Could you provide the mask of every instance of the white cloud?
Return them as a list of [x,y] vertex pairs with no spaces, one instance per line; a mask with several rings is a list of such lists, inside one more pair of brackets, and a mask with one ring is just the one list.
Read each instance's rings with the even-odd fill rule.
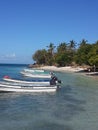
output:
[[16,58],[16,54],[14,53],[10,54],[1,55],[0,58],[2,59],[6,58],[4,59],[12,59]]
[[20,55],[21,56],[17,55],[17,57],[15,53],[11,53],[9,54],[0,54],[0,63],[16,63],[29,64],[33,63],[33,61],[31,57],[32,56],[28,56]]
[[13,54],[8,54],[7,53],[6,58],[15,58],[16,57],[15,53],[11,53]]

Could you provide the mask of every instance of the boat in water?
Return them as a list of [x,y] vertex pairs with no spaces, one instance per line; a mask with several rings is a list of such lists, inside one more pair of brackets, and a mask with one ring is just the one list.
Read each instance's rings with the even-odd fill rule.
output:
[[43,86],[25,86],[21,85],[23,86],[19,85],[9,85],[1,83],[0,84],[0,92],[56,92],[58,88],[58,86],[57,85]]
[[22,71],[33,73],[32,72],[40,73],[44,73],[45,71],[41,69],[29,69],[27,68]]
[[27,81],[12,79],[8,76],[4,76],[3,80],[5,81],[0,81],[0,91],[7,92],[54,92],[59,88],[60,88],[61,81],[55,76],[50,79],[50,81],[44,82],[45,81],[38,82],[34,81],[36,82]]
[[54,85],[55,84],[56,85],[61,84],[61,80],[57,80],[59,79],[55,76],[51,77],[51,79],[47,81],[48,80],[44,81],[43,80],[37,81],[36,80],[34,81],[35,80],[31,81],[23,80],[17,79],[13,79],[9,77],[11,76],[5,76],[4,75],[3,80],[8,82],[9,83],[17,83],[21,85],[21,84],[30,85]]
[[45,73],[41,74],[36,74],[38,73],[34,74],[36,73],[31,73],[23,71],[19,72],[24,76],[34,78],[39,78],[50,79],[52,76],[52,74],[43,74]]
[[30,85],[34,84],[38,85],[36,84],[49,85],[50,85],[50,80],[46,81],[48,80],[44,81],[43,80],[35,81],[37,80],[33,81],[35,80],[31,81],[27,80],[13,79],[9,77],[11,76],[4,76],[3,79],[5,81],[16,83],[25,84],[29,85],[32,84]]

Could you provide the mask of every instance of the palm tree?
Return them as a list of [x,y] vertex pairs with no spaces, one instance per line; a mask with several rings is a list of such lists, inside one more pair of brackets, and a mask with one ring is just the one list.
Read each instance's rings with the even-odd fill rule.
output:
[[51,55],[52,57],[54,53],[54,49],[56,46],[55,47],[53,43],[50,43],[48,47],[47,45],[48,49],[48,51]]
[[55,60],[54,51],[54,49],[56,46],[55,47],[53,43],[50,43],[48,47],[47,45],[48,49],[47,58],[47,61],[49,65],[53,65]]
[[88,41],[84,39],[82,39],[82,41],[80,43],[80,47],[83,46],[85,46],[86,45]]
[[70,50],[74,50],[76,46],[76,42],[73,40],[71,40],[69,44],[69,48]]
[[57,52],[60,53],[65,53],[67,48],[67,44],[64,42],[65,43],[60,43],[60,44],[57,48]]

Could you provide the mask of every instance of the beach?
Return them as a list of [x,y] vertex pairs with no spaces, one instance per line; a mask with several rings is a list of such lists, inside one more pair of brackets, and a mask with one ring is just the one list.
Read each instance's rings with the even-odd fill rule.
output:
[[37,68],[40,69],[51,71],[58,72],[67,73],[65,72],[70,73],[79,73],[85,76],[88,76],[98,80],[98,72],[88,72],[86,67],[76,66],[78,67],[68,66],[63,67],[49,66],[45,66]]
[[86,68],[81,67],[77,67],[67,66],[63,67],[49,66],[45,66],[38,68],[41,69],[52,71],[63,72],[79,72],[84,70]]

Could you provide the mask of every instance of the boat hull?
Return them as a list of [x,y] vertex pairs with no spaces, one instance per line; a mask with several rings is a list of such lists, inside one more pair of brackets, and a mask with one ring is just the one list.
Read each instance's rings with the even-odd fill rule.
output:
[[39,69],[24,69],[25,72],[31,72],[29,73],[35,72],[44,73],[46,71]]
[[27,77],[36,78],[40,78],[44,79],[42,78],[46,79],[50,79],[51,77],[51,75],[49,74],[33,74],[24,72],[20,72],[21,74]]
[[3,80],[10,82],[18,83],[29,84],[43,84],[41,85],[45,84],[43,85],[49,85],[51,83],[48,81],[38,81],[40,82],[34,81],[35,82],[29,81],[17,80],[9,78],[3,78]]
[[58,87],[56,86],[52,86],[46,87],[48,86],[44,87],[46,86],[37,86],[33,87],[35,86],[31,87],[27,87],[23,86],[25,87],[21,86],[23,87],[19,86],[14,86],[2,84],[0,84],[0,91],[3,92],[55,92],[56,91]]

